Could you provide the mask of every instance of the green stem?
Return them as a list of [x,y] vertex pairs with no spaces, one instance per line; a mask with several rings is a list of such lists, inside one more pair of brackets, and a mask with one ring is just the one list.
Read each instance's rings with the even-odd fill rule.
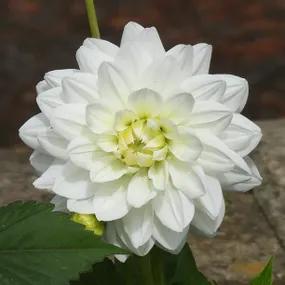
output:
[[100,33],[98,23],[97,14],[96,16],[96,11],[95,7],[94,2],[93,0],[85,0],[86,10],[87,12],[90,29],[91,35],[94,38],[100,38]]

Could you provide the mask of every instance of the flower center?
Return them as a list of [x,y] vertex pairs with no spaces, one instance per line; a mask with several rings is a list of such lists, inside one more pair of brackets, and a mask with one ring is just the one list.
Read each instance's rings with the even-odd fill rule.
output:
[[129,123],[124,130],[117,132],[118,142],[118,148],[119,158],[125,163],[130,166],[147,167],[151,167],[155,161],[164,160],[167,155],[168,151],[167,140],[164,135],[162,130],[159,126],[159,123],[157,119],[148,119],[145,118],[141,119],[136,119]]

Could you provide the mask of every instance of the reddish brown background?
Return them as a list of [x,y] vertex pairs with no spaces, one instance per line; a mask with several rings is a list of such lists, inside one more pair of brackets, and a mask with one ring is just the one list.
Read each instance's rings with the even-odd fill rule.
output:
[[[130,20],[134,20],[146,25],[155,25],[159,30],[162,38],[167,48],[179,43],[189,43],[206,42],[214,44],[214,51],[211,72],[216,73],[232,73],[245,77],[249,80],[251,92],[250,97],[245,113],[251,118],[256,119],[277,118],[285,115],[285,0],[279,0],[222,0],[218,1],[194,0],[96,0],[102,36],[106,39],[119,43],[122,27]],[[38,111],[35,102],[35,95],[34,86],[42,77],[45,72],[54,69],[76,67],[74,56],[75,52],[83,40],[89,33],[83,0],[0,0],[0,53],[1,57],[0,66],[0,146],[8,146],[19,142],[17,135],[17,129],[30,116]]]

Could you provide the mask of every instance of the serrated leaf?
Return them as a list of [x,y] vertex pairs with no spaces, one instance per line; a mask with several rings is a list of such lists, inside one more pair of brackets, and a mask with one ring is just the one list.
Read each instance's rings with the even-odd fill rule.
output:
[[272,268],[273,258],[271,258],[264,269],[263,270],[256,278],[251,281],[250,285],[272,285]]
[[112,254],[123,253],[121,249],[105,243],[91,232],[84,230],[83,226],[71,221],[69,215],[61,213],[52,212],[53,206],[49,204],[30,202],[25,203],[17,202],[4,207],[0,208],[0,285],[62,285],[69,284],[69,280],[78,278],[80,272],[89,270],[93,264],[102,260],[107,256]]

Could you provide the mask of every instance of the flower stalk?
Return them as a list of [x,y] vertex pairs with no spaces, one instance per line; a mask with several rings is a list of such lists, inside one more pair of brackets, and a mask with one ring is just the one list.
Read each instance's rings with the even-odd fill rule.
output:
[[95,0],[85,0],[86,9],[88,18],[91,35],[94,38],[100,38],[100,34],[96,12],[94,1]]

